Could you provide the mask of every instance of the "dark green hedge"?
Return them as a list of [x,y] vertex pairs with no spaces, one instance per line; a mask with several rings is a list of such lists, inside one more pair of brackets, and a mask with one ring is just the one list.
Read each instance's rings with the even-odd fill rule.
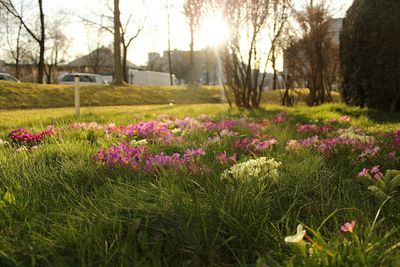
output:
[[361,106],[366,106],[378,109],[387,110],[394,112],[400,111],[400,0],[356,0],[348,11],[344,22],[344,26],[341,36],[341,50],[340,54],[342,75],[343,75],[342,94],[345,101],[349,104]]

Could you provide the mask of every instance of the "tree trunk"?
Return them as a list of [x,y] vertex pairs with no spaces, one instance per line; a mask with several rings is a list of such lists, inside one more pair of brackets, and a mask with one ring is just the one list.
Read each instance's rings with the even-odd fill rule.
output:
[[128,47],[124,46],[123,47],[123,56],[122,63],[123,79],[124,81],[129,83],[128,79],[128,75],[127,60]]
[[114,81],[116,85],[122,85],[123,83],[123,79],[121,61],[121,45],[120,24],[120,15],[119,4],[119,0],[114,0]]
[[19,64],[21,55],[20,54],[20,42],[22,27],[22,23],[20,23],[18,31],[17,41],[15,57],[15,74],[17,79],[19,79],[20,73],[20,68]]
[[193,26],[191,22],[190,29],[190,65],[190,82],[192,85],[195,81],[196,80],[195,75],[194,58],[194,24]]
[[40,13],[40,21],[41,33],[41,37],[39,43],[40,48],[39,53],[38,72],[38,78],[37,76],[38,83],[43,83],[44,70],[45,66],[44,64],[45,44],[45,31],[44,16],[43,9],[42,0],[38,0]]
[[390,106],[390,113],[393,114],[397,112],[398,112],[399,107],[400,103],[399,102],[400,97],[396,97],[398,98],[392,100]]

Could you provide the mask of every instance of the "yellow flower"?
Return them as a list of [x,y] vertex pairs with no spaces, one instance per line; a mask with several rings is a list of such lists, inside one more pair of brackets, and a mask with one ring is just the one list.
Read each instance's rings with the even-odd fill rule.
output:
[[4,202],[8,203],[9,204],[15,205],[16,201],[15,198],[12,193],[11,193],[7,191],[4,195],[3,198]]

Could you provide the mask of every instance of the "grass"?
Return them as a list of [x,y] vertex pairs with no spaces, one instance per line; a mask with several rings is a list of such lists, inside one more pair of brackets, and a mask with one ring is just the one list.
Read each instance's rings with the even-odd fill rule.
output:
[[[189,90],[182,86],[167,86],[163,87],[155,86],[125,86],[117,87],[109,85],[110,86],[83,86],[81,89],[81,106],[106,106],[129,105],[163,104],[176,103],[181,104],[204,103],[217,103],[220,101],[219,90],[214,87],[206,87],[199,90]],[[18,84],[9,82],[0,82],[0,107],[5,109],[26,108],[43,108],[66,107],[74,105],[74,88],[70,85],[48,85],[25,83]]]
[[[108,86],[83,86],[81,89],[81,106],[87,107],[96,106],[146,105],[155,104],[170,104],[168,103],[182,104],[221,103],[221,88],[214,86],[191,87],[183,86],[124,86],[118,87],[110,85]],[[70,85],[61,85],[53,84],[49,85],[26,83],[17,83],[0,81],[0,109],[21,109],[44,108],[69,107],[74,106],[74,88]],[[280,91],[267,91],[263,97],[263,103],[270,104],[280,103]],[[339,102],[339,97],[337,93],[334,93],[335,102]]]
[[[0,145],[0,199],[4,200],[0,212],[0,266],[257,266],[308,266],[332,265],[339,266],[396,266],[400,264],[399,238],[400,218],[398,211],[400,197],[396,193],[382,206],[383,201],[371,194],[367,187],[357,182],[356,175],[363,168],[380,164],[382,170],[399,169],[399,160],[387,160],[386,153],[390,151],[382,144],[383,151],[377,156],[361,161],[357,160],[358,154],[344,147],[329,155],[305,148],[299,152],[286,152],[285,147],[287,140],[304,138],[295,131],[295,123],[311,123],[322,125],[326,120],[346,115],[350,116],[352,122],[340,122],[334,129],[345,128],[354,125],[365,129],[365,134],[384,140],[381,134],[400,130],[400,123],[397,116],[335,104],[312,108],[300,107],[291,109],[269,104],[264,109],[251,111],[231,109],[222,104],[84,107],[80,118],[74,118],[72,108],[0,111],[0,138],[10,141],[7,136],[12,129],[25,127],[39,132],[52,123],[58,132],[44,141],[36,151],[16,152],[17,145]],[[274,123],[263,126],[262,133],[277,139],[279,144],[259,155],[236,150],[232,144],[237,138],[228,138],[221,143],[206,145],[207,139],[216,133],[208,131],[194,131],[185,137],[187,141],[169,145],[156,142],[148,146],[153,153],[165,151],[169,154],[191,148],[205,147],[207,154],[196,162],[211,172],[189,173],[186,169],[172,168],[150,173],[119,167],[109,168],[92,160],[92,156],[101,148],[107,148],[124,140],[123,136],[107,136],[103,130],[73,129],[68,128],[71,123],[96,121],[101,124],[114,123],[124,125],[153,120],[164,114],[182,118],[186,115],[196,117],[202,114],[210,114],[215,120],[253,117],[258,122],[271,119],[283,111],[288,113],[288,120],[279,124]],[[238,154],[239,163],[258,156],[277,159],[282,162],[279,180],[275,182],[228,183],[219,179],[221,174],[229,165],[219,165],[214,154],[224,151]],[[308,235],[315,241],[294,245],[283,242],[285,236],[294,234],[299,223],[306,225]],[[340,225],[353,219],[357,220],[354,233],[339,234]],[[236,128],[241,137],[251,135],[247,128]],[[6,200],[6,191],[15,196],[15,202]]]

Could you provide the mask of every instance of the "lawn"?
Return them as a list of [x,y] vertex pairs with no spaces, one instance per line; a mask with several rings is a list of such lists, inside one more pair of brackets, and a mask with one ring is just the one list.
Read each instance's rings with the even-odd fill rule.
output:
[[225,104],[167,105],[84,107],[80,118],[74,118],[72,108],[0,111],[0,266],[283,266],[398,266],[400,262],[400,216],[399,212],[400,166],[400,123],[398,116],[336,104],[325,105],[317,108],[285,108],[275,105],[266,105],[264,109],[253,111],[230,109]]
[[[176,86],[136,86],[132,85],[120,86],[101,86],[95,85],[93,86],[83,86],[80,88],[81,96],[81,106],[89,107],[94,106],[107,106],[165,104],[173,103],[178,104],[222,103],[223,88],[216,86],[195,86],[189,87],[184,85]],[[70,85],[21,83],[17,83],[0,81],[0,109],[14,109],[70,107],[74,105],[74,87]],[[280,103],[280,90],[264,92],[263,103],[270,104]],[[304,94],[305,90],[298,90],[299,94],[296,94],[296,98],[302,104],[302,99],[297,96]],[[336,103],[340,101],[338,92],[332,92]]]

